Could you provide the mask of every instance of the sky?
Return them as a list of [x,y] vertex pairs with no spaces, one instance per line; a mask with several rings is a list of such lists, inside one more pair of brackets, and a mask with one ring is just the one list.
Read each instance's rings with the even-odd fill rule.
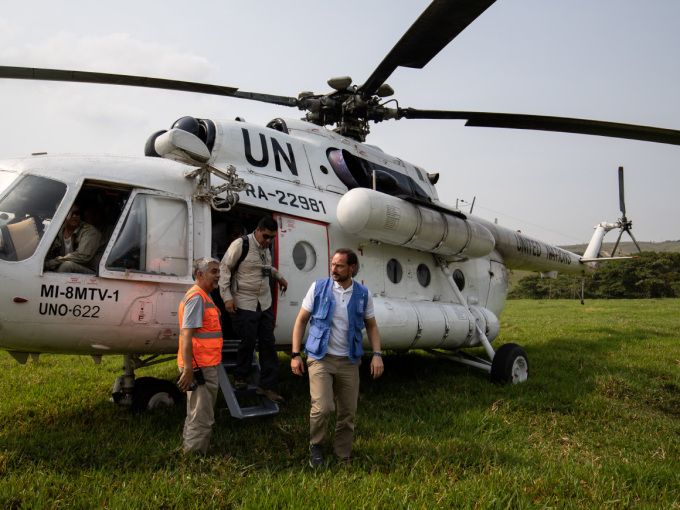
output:
[[[328,92],[327,78],[348,75],[361,85],[428,4],[428,0],[347,0],[341,1],[207,0],[191,3],[170,0],[98,2],[79,0],[60,2],[24,0],[20,2],[4,1],[0,13],[0,64],[141,75],[235,86],[242,90],[292,96],[304,90]],[[680,3],[675,0],[499,0],[421,70],[398,68],[388,80],[401,107],[520,113],[574,117],[680,129],[680,30]],[[556,245],[587,242],[595,224],[619,218],[617,167],[625,167],[627,213],[638,241],[680,240],[680,146],[593,136],[502,129],[465,127],[463,121],[403,120],[374,124],[368,142],[442,177],[437,186],[441,201],[467,209],[474,198],[474,214]],[[142,155],[146,137],[184,115],[217,119],[241,118],[263,125],[276,117],[300,118],[300,110],[247,101],[180,92],[97,85],[0,80],[0,159],[27,155],[33,152]],[[615,231],[606,240],[615,241]]]

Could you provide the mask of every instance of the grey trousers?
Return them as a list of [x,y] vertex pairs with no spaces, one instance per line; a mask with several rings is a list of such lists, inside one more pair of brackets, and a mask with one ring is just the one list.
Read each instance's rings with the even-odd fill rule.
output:
[[194,452],[205,454],[208,449],[214,422],[214,408],[216,403],[218,391],[218,378],[217,365],[207,367],[201,367],[205,378],[205,384],[197,386],[196,390],[187,392],[187,414],[183,431],[183,449],[185,453]]

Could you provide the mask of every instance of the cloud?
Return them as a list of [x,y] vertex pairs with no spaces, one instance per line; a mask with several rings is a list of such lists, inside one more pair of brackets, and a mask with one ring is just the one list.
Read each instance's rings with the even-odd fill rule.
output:
[[16,37],[18,29],[5,18],[0,17],[0,48],[5,46]]
[[[203,96],[130,87],[0,80],[0,106],[13,127],[5,132],[0,147],[2,156],[25,154],[37,150],[48,150],[52,152],[116,152],[126,154],[140,154],[144,141],[143,137],[155,130],[168,127],[179,111],[193,111],[192,105],[205,103],[208,99]],[[7,44],[0,47],[0,61],[5,65],[70,69],[168,78],[208,82],[216,69],[206,58],[179,50],[172,45],[142,41],[124,33],[116,33],[100,36],[79,36],[64,31],[34,43]],[[17,29],[15,40],[22,31]],[[189,107],[179,106],[187,102]]]
[[81,36],[65,32],[61,32],[38,43],[18,45],[5,45],[0,51],[0,57],[5,64],[21,66],[61,68],[128,74],[134,74],[190,80],[207,81],[216,69],[206,58],[181,51],[171,45],[138,40],[125,33],[116,33],[100,36]]

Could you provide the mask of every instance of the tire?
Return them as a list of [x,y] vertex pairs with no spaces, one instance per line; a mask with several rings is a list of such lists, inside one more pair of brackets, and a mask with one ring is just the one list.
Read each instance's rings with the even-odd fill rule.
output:
[[528,358],[523,348],[516,344],[512,343],[502,345],[496,352],[492,364],[490,377],[493,382],[501,384],[518,384],[527,380],[529,372]]
[[143,377],[135,380],[135,384],[133,392],[133,398],[131,408],[133,412],[142,412],[155,409],[161,407],[171,407],[180,403],[182,396],[178,388],[170,381],[149,377]]

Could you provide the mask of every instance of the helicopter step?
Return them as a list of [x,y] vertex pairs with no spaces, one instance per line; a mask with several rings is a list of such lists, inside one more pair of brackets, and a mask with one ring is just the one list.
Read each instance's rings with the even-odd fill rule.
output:
[[246,389],[236,389],[230,380],[229,375],[233,373],[236,366],[236,358],[239,340],[224,340],[222,355],[222,362],[218,369],[219,385],[228,407],[231,415],[235,418],[240,419],[272,415],[279,412],[278,404],[257,393],[260,371],[260,367],[256,356],[253,357],[252,367],[250,380]]

